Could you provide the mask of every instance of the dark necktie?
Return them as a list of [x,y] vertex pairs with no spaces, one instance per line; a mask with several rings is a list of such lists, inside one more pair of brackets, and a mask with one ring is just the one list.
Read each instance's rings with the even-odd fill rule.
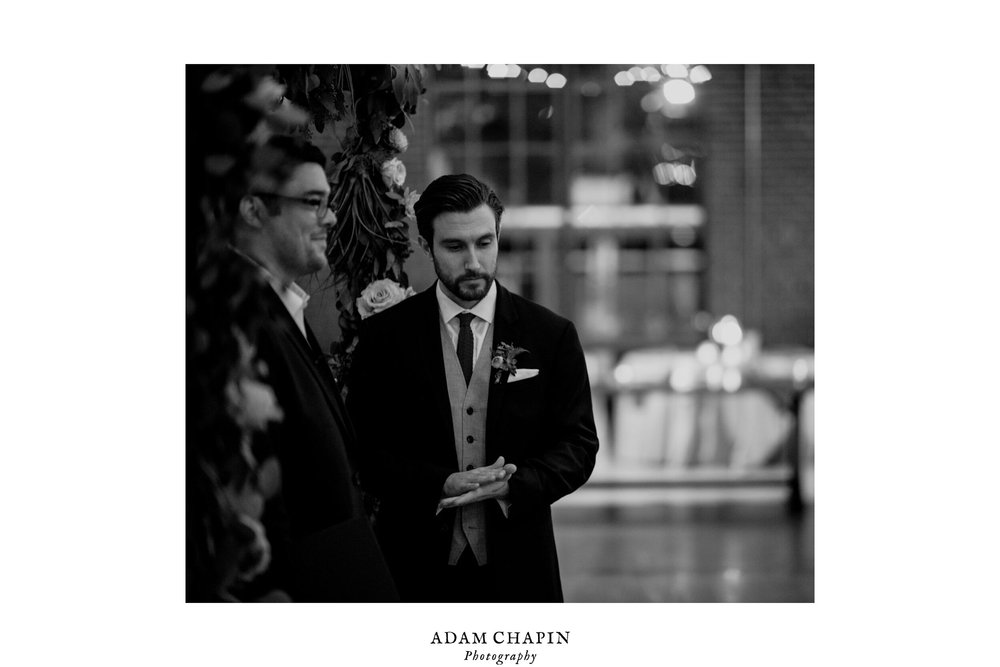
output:
[[471,328],[471,321],[475,316],[471,313],[466,312],[458,315],[460,325],[457,346],[457,353],[468,386],[471,377],[473,368],[473,334]]

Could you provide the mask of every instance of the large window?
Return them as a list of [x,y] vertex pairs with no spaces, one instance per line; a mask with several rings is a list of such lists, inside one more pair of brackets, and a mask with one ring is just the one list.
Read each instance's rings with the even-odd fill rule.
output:
[[[467,171],[484,179],[497,190],[509,211],[501,241],[500,280],[513,289],[574,319],[586,344],[638,345],[688,341],[694,334],[692,323],[703,302],[704,255],[698,170],[702,168],[699,145],[701,132],[698,116],[668,117],[653,102],[663,96],[657,87],[643,81],[623,88],[614,82],[621,65],[521,65],[519,78],[492,78],[485,69],[453,65],[429,69],[428,96],[433,122],[434,175]],[[565,86],[553,88],[525,76],[538,69],[566,76]]]

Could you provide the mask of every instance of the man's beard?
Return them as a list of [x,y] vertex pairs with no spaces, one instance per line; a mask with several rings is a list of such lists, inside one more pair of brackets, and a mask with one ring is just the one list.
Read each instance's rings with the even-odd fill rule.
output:
[[[443,276],[438,271],[438,277],[451,294],[464,301],[473,301],[477,302],[485,297],[492,285],[495,276],[485,272],[469,273],[463,274],[456,279],[447,278]],[[484,282],[482,284],[469,282],[470,279],[480,279]]]

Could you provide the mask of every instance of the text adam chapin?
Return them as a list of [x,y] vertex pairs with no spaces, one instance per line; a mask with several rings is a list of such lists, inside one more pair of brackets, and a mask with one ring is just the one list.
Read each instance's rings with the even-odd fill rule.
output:
[[[429,644],[452,645],[534,646],[541,645],[561,645],[569,643],[570,631],[545,632],[539,631],[529,632],[497,631],[492,633],[484,632],[446,632],[435,632]],[[470,649],[465,651],[464,661],[487,660],[501,666],[507,662],[517,665],[523,662],[532,666],[538,654],[523,648],[513,652],[499,650],[493,651]]]

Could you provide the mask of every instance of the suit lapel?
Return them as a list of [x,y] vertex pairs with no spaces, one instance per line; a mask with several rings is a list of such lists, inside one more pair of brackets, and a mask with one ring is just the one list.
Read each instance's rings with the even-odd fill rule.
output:
[[[497,282],[497,299],[494,319],[493,342],[494,348],[502,343],[518,344],[519,325],[517,313],[508,291]],[[494,380],[495,371],[491,368],[489,383],[489,390],[487,407],[486,438],[487,448],[492,450],[491,443],[498,443],[499,427],[502,422],[503,409],[507,391],[506,383],[496,384]],[[487,457],[491,463],[495,457],[489,452]],[[483,353],[492,355],[492,350],[483,350]]]
[[277,323],[286,339],[296,351],[303,363],[319,384],[326,400],[345,438],[353,438],[353,431],[343,409],[333,377],[323,359],[318,343],[308,323],[305,324],[306,336],[305,338],[287,309],[272,289],[268,288],[269,298],[273,321]]
[[440,312],[436,295],[436,282],[416,297],[423,300],[418,310],[420,320],[415,328],[416,348],[427,352],[421,355],[424,375],[429,381],[429,389],[437,418],[432,423],[439,426],[438,440],[447,444],[452,456],[455,457],[454,439],[450,400],[444,366],[443,352],[440,337]]
[[355,436],[352,425],[346,414],[346,409],[341,398],[339,390],[316,338],[309,324],[305,322],[309,351],[313,360],[313,369],[318,376],[327,398],[340,425],[345,436],[354,442]]

